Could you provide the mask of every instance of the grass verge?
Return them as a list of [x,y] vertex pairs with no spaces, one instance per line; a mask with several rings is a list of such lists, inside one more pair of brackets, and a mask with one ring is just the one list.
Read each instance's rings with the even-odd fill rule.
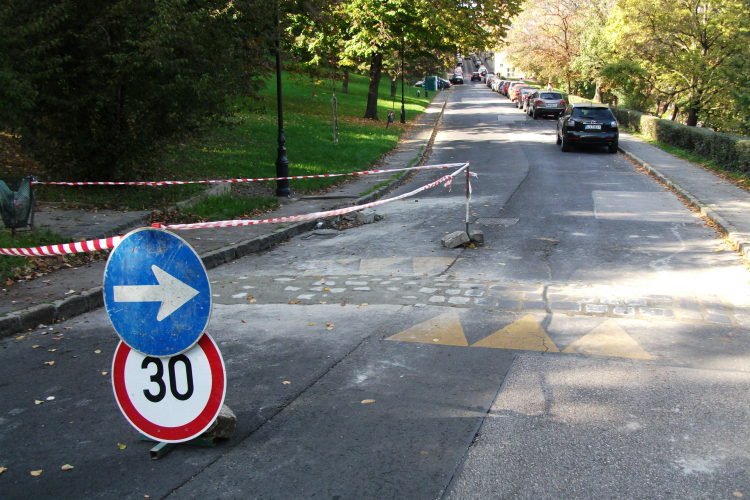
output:
[[[288,73],[283,74],[284,124],[290,175],[312,175],[368,169],[385,153],[394,147],[405,127],[398,123],[385,127],[387,111],[393,106],[390,96],[390,83],[384,78],[379,93],[379,121],[361,119],[366,106],[368,79],[360,75],[351,75],[348,94],[337,93],[339,143],[332,142],[331,82]],[[240,103],[232,123],[207,132],[200,137],[167,147],[161,158],[150,164],[150,180],[191,180],[274,177],[277,152],[277,129],[275,79],[271,79],[257,101]],[[99,208],[128,209],[161,209],[200,193],[206,185],[153,187],[38,187],[37,199],[50,201],[83,202]],[[293,191],[302,193],[324,190],[341,181],[335,177],[291,181]],[[405,96],[405,107],[410,121],[423,111],[429,101],[410,94]],[[221,216],[240,216],[246,209],[239,204],[234,212],[222,209]],[[265,182],[263,188],[273,193],[274,182]],[[211,218],[215,215],[206,212],[206,216]]]

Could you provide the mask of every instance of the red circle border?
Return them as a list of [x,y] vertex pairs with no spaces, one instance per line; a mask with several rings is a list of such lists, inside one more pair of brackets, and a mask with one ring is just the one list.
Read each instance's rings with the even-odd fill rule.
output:
[[200,414],[193,421],[178,427],[167,427],[154,424],[141,415],[130,400],[125,383],[124,373],[126,360],[132,349],[121,340],[114,354],[112,369],[112,381],[115,398],[121,411],[130,424],[143,434],[156,441],[176,443],[188,441],[202,434],[211,425],[218,415],[223,404],[226,392],[226,374],[222,357],[215,342],[208,334],[204,333],[196,344],[202,349],[208,360],[211,369],[212,385],[207,404]]

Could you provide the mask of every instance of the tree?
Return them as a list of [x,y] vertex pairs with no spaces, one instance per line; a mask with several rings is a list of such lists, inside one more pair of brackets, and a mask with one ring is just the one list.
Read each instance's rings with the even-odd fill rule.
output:
[[267,75],[266,55],[274,34],[271,14],[262,0],[168,0],[157,2],[146,0],[73,0],[37,0],[33,2],[9,0],[0,4],[0,124],[21,133],[24,145],[53,172],[68,180],[134,180],[144,174],[143,163],[166,141],[229,115],[233,110],[233,100],[253,94]]
[[454,53],[463,47],[485,47],[489,40],[496,40],[504,35],[508,20],[517,12],[519,0],[488,0],[479,4],[460,0],[349,0],[341,3],[340,11],[347,21],[348,29],[344,44],[346,55],[354,59],[362,59],[368,61],[370,78],[365,118],[377,119],[378,89],[384,65],[384,56],[399,50],[402,45],[414,52],[433,52]]
[[729,74],[737,70],[747,72],[750,42],[750,4],[743,0],[621,0],[609,22],[609,27],[616,35],[619,58],[635,60],[649,74],[656,75],[656,85],[660,94],[670,97],[680,97],[679,103],[687,110],[686,125],[695,126],[700,118],[711,118],[711,102],[719,95],[726,96],[732,93],[733,86]]

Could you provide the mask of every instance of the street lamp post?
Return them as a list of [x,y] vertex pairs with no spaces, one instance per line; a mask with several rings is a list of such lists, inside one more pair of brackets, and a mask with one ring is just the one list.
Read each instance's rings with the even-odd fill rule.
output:
[[[289,177],[289,163],[286,157],[285,139],[283,121],[283,113],[281,63],[281,39],[280,22],[279,1],[277,0],[276,4],[275,25],[277,33],[276,48],[276,67],[277,89],[278,123],[278,153],[276,163],[276,177]],[[289,185],[289,179],[277,180],[276,196],[281,197],[291,197],[291,191]]]

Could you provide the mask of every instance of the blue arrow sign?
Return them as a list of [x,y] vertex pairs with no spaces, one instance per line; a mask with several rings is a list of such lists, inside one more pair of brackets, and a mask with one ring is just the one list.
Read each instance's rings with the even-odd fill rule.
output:
[[196,343],[206,328],[210,316],[212,301],[210,286],[205,268],[200,258],[190,245],[181,238],[164,230],[149,228],[142,228],[129,233],[112,252],[106,265],[104,277],[104,299],[106,310],[116,331],[123,341],[133,349],[149,356],[171,356],[184,352]]

